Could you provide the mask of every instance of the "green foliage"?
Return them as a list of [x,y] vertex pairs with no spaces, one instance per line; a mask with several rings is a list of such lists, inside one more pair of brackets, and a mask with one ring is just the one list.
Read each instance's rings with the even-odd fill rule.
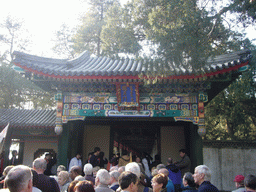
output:
[[231,51],[241,49],[239,41],[242,39],[242,35],[231,30],[224,26],[225,19],[217,19],[210,14],[210,11],[205,8],[198,5],[200,1],[194,0],[173,0],[169,1],[163,0],[154,1],[148,0],[143,1],[139,0],[133,0],[133,14],[136,27],[141,29],[146,36],[148,40],[154,43],[156,50],[154,57],[162,62],[162,65],[168,65],[173,68],[183,66],[183,67],[192,69],[199,73],[201,72],[201,68],[205,63],[208,57],[225,53]]
[[2,62],[0,66],[0,108],[21,108],[28,107],[27,105],[31,105],[33,106],[29,106],[34,108],[37,109],[49,109],[54,107],[55,103],[54,98],[52,93],[48,93],[42,90],[31,82],[31,81],[23,77],[12,69],[10,64],[6,64]]
[[112,56],[118,57],[120,53],[137,55],[138,56],[139,51],[141,48],[141,46],[138,41],[138,38],[136,38],[134,29],[132,24],[131,23],[131,18],[128,13],[129,9],[125,9],[121,8],[119,3],[115,3],[112,7],[110,7],[106,14],[105,24],[102,28],[101,38],[102,42],[102,47],[103,55],[105,55],[109,57],[114,57]]
[[53,46],[53,51],[59,55],[65,57],[69,59],[71,59],[75,57],[75,55],[73,47],[72,37],[74,32],[67,27],[69,26],[63,25],[62,25],[60,30],[56,32],[55,37],[56,35],[56,43],[54,47]]
[[26,47],[29,40],[20,38],[20,34],[22,33],[22,23],[8,17],[3,24],[0,24],[1,28],[4,33],[0,37],[1,45],[5,45],[2,47],[4,54],[0,56],[0,108],[22,108],[27,107],[28,103],[32,103],[32,107],[37,108],[51,108],[55,106],[52,93],[45,92],[35,85],[23,75],[23,77],[12,69],[13,63],[13,49],[17,50],[22,51],[26,50]]
[[251,61],[251,67],[249,71],[242,73],[244,74],[227,88],[220,93],[207,105],[206,110],[206,127],[207,133],[205,139],[210,140],[256,140],[256,114],[255,116],[256,108],[256,87],[255,82],[256,78],[255,73],[256,75],[256,51],[252,51],[254,58]]
[[86,50],[90,51],[91,53],[99,56],[102,54],[101,45],[102,41],[101,38],[101,34],[102,28],[105,24],[105,15],[107,11],[113,4],[117,0],[91,0],[90,3],[91,4],[91,8],[85,15],[82,19],[82,24],[78,29],[73,39],[74,45],[74,49],[76,53],[80,53]]

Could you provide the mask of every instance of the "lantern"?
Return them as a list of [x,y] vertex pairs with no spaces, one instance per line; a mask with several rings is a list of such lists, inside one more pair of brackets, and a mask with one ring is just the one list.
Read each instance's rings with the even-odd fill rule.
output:
[[206,132],[205,126],[199,126],[198,130],[198,134],[202,137],[205,136]]
[[56,125],[55,129],[54,130],[57,135],[60,135],[62,133],[63,129],[62,125]]

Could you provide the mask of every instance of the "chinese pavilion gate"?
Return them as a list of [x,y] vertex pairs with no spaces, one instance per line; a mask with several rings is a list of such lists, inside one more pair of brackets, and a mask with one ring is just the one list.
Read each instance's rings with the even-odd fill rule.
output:
[[51,59],[34,56],[19,52],[15,52],[15,65],[23,69],[26,75],[39,86],[48,91],[56,91],[57,108],[55,132],[59,135],[59,163],[66,165],[66,161],[74,156],[77,151],[83,152],[85,160],[88,153],[92,151],[94,147],[98,146],[109,156],[119,151],[126,150],[136,154],[146,152],[152,155],[161,154],[163,164],[169,155],[178,160],[178,150],[186,147],[191,158],[193,167],[202,163],[202,145],[201,136],[205,134],[204,117],[204,106],[216,95],[233,81],[248,64],[251,53],[244,51],[234,53],[220,56],[210,60],[203,70],[202,74],[194,74],[189,70],[177,67],[174,71],[172,76],[158,79],[156,83],[145,84],[144,80],[151,81],[145,77],[141,78],[141,74],[147,73],[149,69],[144,67],[145,61],[125,60],[112,60],[108,58],[92,57],[86,52],[74,60],[65,60]]

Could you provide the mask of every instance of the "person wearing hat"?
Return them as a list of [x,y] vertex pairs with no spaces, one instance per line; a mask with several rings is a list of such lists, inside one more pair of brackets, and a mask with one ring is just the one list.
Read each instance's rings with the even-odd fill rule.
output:
[[244,178],[246,178],[242,175],[236,175],[234,180],[235,184],[235,185],[237,189],[232,191],[233,192],[242,192],[246,191],[245,187],[244,186]]

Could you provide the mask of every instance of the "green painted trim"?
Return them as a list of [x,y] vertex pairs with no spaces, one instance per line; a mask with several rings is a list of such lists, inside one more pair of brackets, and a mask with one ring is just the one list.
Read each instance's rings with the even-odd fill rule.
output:
[[68,151],[69,141],[68,143],[69,139],[69,129],[67,124],[63,124],[63,131],[60,136],[58,146],[58,165],[62,165],[67,166],[68,164]]
[[10,125],[9,127],[5,138],[4,149],[4,168],[9,165],[9,155],[11,143],[11,137],[13,130],[13,129]]

